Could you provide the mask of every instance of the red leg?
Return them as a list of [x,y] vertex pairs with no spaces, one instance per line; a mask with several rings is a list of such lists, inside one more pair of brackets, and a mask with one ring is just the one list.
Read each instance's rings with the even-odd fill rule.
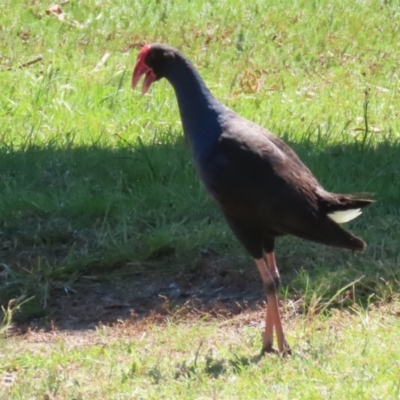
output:
[[279,311],[277,294],[276,290],[279,286],[280,280],[279,272],[276,263],[274,253],[266,253],[266,260],[269,271],[274,283],[275,289],[273,296],[271,308],[273,311],[274,318],[273,323],[276,331],[278,344],[279,352],[282,353],[290,354],[291,350],[286,340],[283,329],[280,315]]
[[[267,294],[267,306],[265,324],[265,328],[263,336],[263,342],[262,353],[267,352],[274,352],[273,345],[273,338],[274,318],[275,320],[274,313],[275,311],[273,307],[271,309],[271,304],[273,303],[273,299]],[[265,287],[273,283],[273,279],[263,259],[255,260]]]

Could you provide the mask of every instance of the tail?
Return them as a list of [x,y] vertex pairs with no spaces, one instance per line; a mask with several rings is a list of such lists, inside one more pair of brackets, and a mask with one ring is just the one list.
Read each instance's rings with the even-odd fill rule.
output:
[[358,217],[361,213],[361,208],[365,207],[373,203],[373,200],[365,199],[356,199],[351,195],[340,195],[328,193],[321,199],[321,210],[325,212],[328,217],[335,222],[339,224],[345,223],[349,221]]
[[337,194],[325,192],[326,193],[319,193],[320,197],[320,209],[333,223],[336,227],[336,230],[332,225],[331,228],[337,234],[332,236],[332,238],[337,235],[338,243],[332,243],[333,246],[345,247],[351,250],[360,251],[365,249],[366,245],[364,241],[341,228],[338,224],[342,224],[358,217],[361,213],[361,208],[371,205],[375,201],[367,199],[358,199],[351,195]]
[[340,247],[346,248],[350,250],[357,251],[362,251],[366,248],[366,244],[363,240],[356,236],[346,231],[342,228],[339,226],[337,227],[343,231],[341,235],[341,236],[346,238],[345,242],[344,240],[345,245],[341,244],[337,246]]
[[290,233],[305,239],[321,243],[330,246],[342,248],[355,251],[361,251],[366,248],[366,244],[363,240],[347,231],[331,219],[329,218],[323,217],[317,219],[316,224],[308,225],[306,230],[291,229]]
[[328,218],[319,219],[320,226],[318,230],[325,233],[317,235],[317,230],[312,236],[306,237],[303,231],[303,237],[332,246],[344,248],[355,251],[361,251],[365,249],[366,245],[364,241],[343,229],[339,224],[347,222],[357,217],[361,214],[361,208],[371,205],[375,201],[367,199],[358,199],[351,195],[344,195],[325,192],[318,192],[319,207],[319,211]]
[[362,213],[360,208],[356,209],[352,209],[341,211],[337,211],[330,213],[326,215],[335,222],[339,224],[345,223],[349,221],[358,217]]

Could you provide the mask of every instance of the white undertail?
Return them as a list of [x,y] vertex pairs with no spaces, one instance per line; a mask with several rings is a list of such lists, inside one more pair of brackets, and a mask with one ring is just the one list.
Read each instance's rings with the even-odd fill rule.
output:
[[339,224],[345,223],[349,221],[358,217],[362,213],[360,209],[349,209],[351,210],[340,211],[336,211],[332,213],[328,214],[327,214],[330,219]]

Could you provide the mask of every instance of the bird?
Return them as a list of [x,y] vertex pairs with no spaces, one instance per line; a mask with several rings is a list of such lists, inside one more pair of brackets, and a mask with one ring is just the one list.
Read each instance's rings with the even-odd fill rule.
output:
[[[143,75],[142,95],[146,93],[155,81],[164,78],[172,85],[177,99],[184,135],[191,151],[196,171],[207,191],[219,206],[234,235],[254,259],[262,279],[266,294],[266,314],[263,334],[261,354],[272,353],[283,355],[291,354],[291,349],[285,336],[278,305],[278,291],[281,281],[274,253],[276,237],[289,235],[331,246],[357,251],[365,250],[366,245],[363,240],[346,231],[339,224],[347,222],[361,214],[361,208],[372,204],[373,200],[361,198],[353,195],[331,193],[325,190],[296,154],[283,140],[266,129],[240,116],[215,98],[190,60],[177,49],[166,44],[154,43],[145,45],[140,49],[132,76],[132,86],[134,90]],[[278,348],[274,347],[275,334]]]

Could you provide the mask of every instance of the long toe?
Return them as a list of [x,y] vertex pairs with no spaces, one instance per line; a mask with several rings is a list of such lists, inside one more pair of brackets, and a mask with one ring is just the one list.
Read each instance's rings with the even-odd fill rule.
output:
[[279,351],[273,347],[271,343],[267,343],[269,344],[263,345],[261,352],[261,356],[268,353],[269,354],[279,354]]
[[282,354],[281,352],[282,356],[288,356],[292,355],[292,351],[287,341],[285,340],[284,344],[284,348]]
[[271,343],[264,344],[261,351],[260,356],[262,356],[266,354],[274,354],[283,356],[283,357],[292,355],[292,351],[287,341],[285,340],[284,344],[283,349],[281,352],[277,349],[273,347]]

